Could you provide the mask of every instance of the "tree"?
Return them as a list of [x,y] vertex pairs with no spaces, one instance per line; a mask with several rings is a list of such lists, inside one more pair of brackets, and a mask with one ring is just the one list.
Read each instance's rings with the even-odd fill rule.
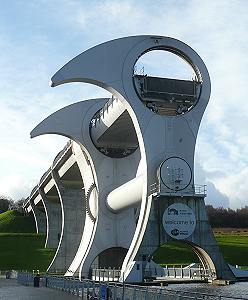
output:
[[15,203],[14,202],[10,197],[3,196],[0,196],[0,213],[2,213],[10,209],[8,208]]
[[18,200],[14,203],[14,208],[21,212],[23,211],[23,204],[28,200],[24,198],[22,198]]
[[212,227],[220,228],[222,227],[243,228],[248,228],[248,206],[246,206],[242,208],[234,210],[229,208],[228,209],[222,208],[224,207],[215,208],[211,205],[206,205],[206,209],[209,219],[209,221]]

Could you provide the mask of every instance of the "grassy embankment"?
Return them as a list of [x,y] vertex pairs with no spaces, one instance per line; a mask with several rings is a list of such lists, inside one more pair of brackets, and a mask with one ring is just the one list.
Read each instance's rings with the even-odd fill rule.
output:
[[45,271],[51,260],[54,254],[54,250],[44,248],[45,238],[45,234],[36,234],[35,226],[33,218],[30,216],[24,216],[16,211],[7,211],[7,212],[0,214],[0,270],[6,270],[10,269],[21,270],[37,270]]
[[[221,251],[224,256],[225,260],[229,263],[233,265],[248,266],[248,230],[228,229],[223,230],[219,229],[214,231],[215,237],[219,245]],[[197,262],[199,261],[196,255],[194,254],[189,246],[183,243],[179,242],[175,242],[164,245],[157,250],[154,255],[155,261],[161,264],[168,265],[187,265],[193,262]]]
[[[19,213],[15,211],[8,211],[8,212],[0,214],[0,270],[12,269],[35,270],[45,271],[51,260],[54,254],[54,250],[44,248],[45,238],[44,234],[37,235],[35,232],[35,226],[33,218],[30,216],[23,216]],[[248,266],[248,230],[219,229],[215,231],[215,236],[226,260],[233,265]],[[198,258],[186,244],[178,242],[174,242],[167,245],[164,245],[157,250],[154,255],[155,261],[161,264],[174,265],[187,265],[193,262],[198,262]]]

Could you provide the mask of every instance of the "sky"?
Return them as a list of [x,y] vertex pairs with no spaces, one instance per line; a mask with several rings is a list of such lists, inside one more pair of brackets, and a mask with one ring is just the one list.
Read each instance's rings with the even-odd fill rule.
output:
[[[49,82],[54,73],[76,55],[100,43],[116,38],[133,35],[148,34],[168,36],[181,40],[189,45],[201,56],[207,67],[211,77],[212,89],[210,100],[202,121],[198,135],[195,157],[195,184],[207,184],[208,195],[205,202],[217,207],[241,208],[247,205],[248,185],[245,181],[248,177],[248,98],[247,94],[248,58],[248,0],[225,1],[165,0],[161,1],[143,0],[102,1],[56,0],[51,1],[45,0],[28,1],[24,0],[1,1],[0,18],[0,194],[8,196],[16,200],[28,196],[44,172],[48,169],[57,153],[64,147],[68,139],[55,135],[42,136],[30,140],[30,131],[41,121],[56,110],[75,102],[86,99],[110,96],[102,89],[88,84],[76,83],[64,85],[54,88],[49,87]],[[148,68],[154,63],[153,69],[158,72],[168,68],[161,60],[148,57],[145,63]]]

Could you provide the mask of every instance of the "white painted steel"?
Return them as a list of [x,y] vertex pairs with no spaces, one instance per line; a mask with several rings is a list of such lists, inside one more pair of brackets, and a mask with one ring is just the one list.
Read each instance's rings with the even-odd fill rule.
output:
[[[48,133],[56,133],[71,137],[81,146],[75,146],[75,158],[78,164],[84,184],[86,194],[91,184],[95,184],[97,192],[97,208],[96,219],[92,220],[87,212],[84,227],[82,231],[82,239],[74,259],[65,276],[73,276],[81,262],[80,276],[88,276],[88,272],[92,262],[98,254],[111,247],[117,247],[128,248],[131,242],[135,228],[135,217],[133,209],[128,209],[118,214],[118,222],[115,216],[106,206],[106,196],[114,188],[130,180],[136,176],[140,158],[140,152],[137,151],[128,157],[121,159],[112,159],[104,155],[98,151],[92,142],[89,130],[89,125],[92,118],[99,109],[103,107],[107,99],[95,99],[88,101],[84,101],[76,103],[56,112],[46,119],[32,131],[31,136],[33,137],[37,135]],[[70,119],[69,115],[74,117]]]
[[36,206],[41,200],[42,200],[40,195],[38,195],[33,201]]
[[140,204],[142,198],[143,184],[143,176],[139,176],[139,177],[133,179],[117,188],[108,194],[107,199],[107,205],[114,213],[118,213],[124,209]]
[[[98,144],[98,140],[106,131],[122,114],[125,110],[125,108],[121,102],[121,101],[116,98],[117,99],[112,99],[107,102],[105,106],[107,108],[103,109],[102,113],[99,117],[99,118],[96,122],[91,128],[91,136],[94,143],[96,145]],[[111,110],[111,114],[107,112]]]
[[32,211],[32,208],[30,204],[27,208],[27,211],[28,213]]
[[[192,173],[180,191],[180,197],[186,196],[190,194],[194,185],[194,152],[196,139],[201,119],[209,100],[211,85],[207,69],[198,54],[187,45],[175,39],[159,36],[148,36],[143,35],[118,39],[107,42],[87,50],[70,61],[52,77],[51,86],[57,86],[64,83],[75,82],[87,82],[101,87],[109,91],[122,104],[106,110],[101,122],[102,126],[98,127],[90,137],[89,128],[92,119],[109,99],[96,99],[76,103],[66,107],[51,115],[37,126],[31,133],[31,137],[49,133],[54,133],[66,136],[78,143],[78,159],[84,155],[85,159],[77,160],[83,180],[86,186],[90,183],[95,185],[97,198],[96,205],[89,205],[89,209],[94,211],[87,213],[81,242],[74,260],[68,273],[73,274],[81,261],[79,277],[87,276],[91,264],[95,257],[104,250],[113,247],[121,247],[129,249],[122,265],[123,281],[127,277],[137,255],[142,255],[139,251],[146,231],[153,202],[153,193],[150,187],[159,181],[157,176],[161,163],[171,158],[176,157],[185,161]],[[196,75],[197,81],[201,83],[201,92],[195,106],[188,112],[181,115],[169,117],[156,114],[146,107],[141,102],[133,84],[133,71],[136,62],[141,55],[152,50],[164,50],[174,53],[190,64]],[[132,155],[121,159],[114,159],[106,156],[97,150],[92,141],[92,135],[95,142],[108,130],[124,110],[128,112],[136,133],[139,147]],[[204,250],[197,246],[195,249],[206,265],[214,270],[214,266]],[[169,193],[174,197],[179,196],[176,189],[172,190],[168,186],[160,184],[160,193],[165,195]],[[133,209],[127,207],[138,203],[141,198],[138,221],[134,216]],[[88,163],[88,169],[89,179],[84,175],[85,162]],[[125,198],[131,187],[136,192]],[[105,204],[108,195],[107,203],[116,213],[111,212]],[[194,237],[190,242],[197,244],[198,240]],[[142,179],[136,179],[137,173],[142,175]],[[155,249],[149,248],[150,253]],[[205,214],[202,220],[205,222]]]

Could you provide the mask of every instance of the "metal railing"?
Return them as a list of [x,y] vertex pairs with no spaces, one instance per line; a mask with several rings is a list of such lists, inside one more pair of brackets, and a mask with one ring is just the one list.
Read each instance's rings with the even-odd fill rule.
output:
[[[157,188],[157,192],[161,195],[174,195],[181,196],[185,195],[198,196],[204,196],[204,198],[207,194],[207,185],[193,185],[189,188],[181,189],[177,189],[176,187],[170,190],[167,189],[169,188],[164,188],[164,185],[160,182],[159,186]],[[155,192],[155,191],[156,190],[152,191]]]
[[107,268],[109,269],[92,269],[92,274],[91,279],[95,281],[102,282],[106,282],[104,281],[111,282],[118,282],[120,277],[121,277],[121,270],[119,269],[113,269]]
[[56,156],[54,159],[52,166],[54,168],[56,165],[64,156],[72,146],[72,142],[73,141],[69,140],[64,147]]
[[17,271],[15,270],[0,270],[0,276],[1,278],[12,279],[16,279],[17,277]]
[[[152,299],[159,300],[173,300],[202,299],[215,300],[234,299],[238,300],[247,298],[242,298],[219,295],[214,295],[202,293],[184,291],[180,291],[163,287],[146,286],[142,286],[117,283],[101,283],[88,280],[79,281],[77,278],[73,278],[53,276],[46,275],[40,278],[40,286],[42,286],[59,290],[69,293],[83,299],[117,300],[148,300]],[[34,275],[29,273],[18,273],[18,282],[23,285],[32,286],[34,283]]]
[[[187,267],[180,266],[180,267],[171,266],[166,266],[162,269],[164,269],[164,275],[154,277],[154,279],[161,280],[171,280],[176,279],[174,280],[180,281],[180,279],[185,280],[185,279],[199,282],[200,281],[206,282],[208,279],[215,280],[215,275],[212,270],[208,269],[204,269],[201,265],[197,266],[191,266],[191,265]],[[90,276],[93,281],[100,282],[119,282],[121,275],[121,269],[102,268],[104,269],[94,268],[91,271],[91,276]],[[151,273],[156,273],[149,269],[145,269],[145,277],[149,278]]]
[[176,266],[171,267],[165,266],[164,269],[165,276],[162,278],[167,279],[183,279],[196,280],[200,280],[205,281],[209,279],[215,279],[215,276],[212,270],[208,269],[205,269],[200,265],[197,267],[191,266],[186,267],[180,266],[182,267],[174,267]]
[[69,140],[61,151],[58,153],[54,159],[52,166],[50,166],[48,170],[42,175],[40,179],[39,184],[36,185],[32,190],[29,197],[27,199],[23,204],[23,208],[29,203],[31,199],[34,195],[34,194],[38,192],[39,187],[47,178],[51,173],[52,169],[58,164],[70,149],[72,146],[72,142],[73,141]]
[[96,127],[98,121],[98,124],[101,120],[101,118],[104,118],[105,113],[108,112],[110,106],[114,107],[113,106],[114,101],[118,101],[118,98],[117,98],[113,96],[112,96],[98,112],[98,114],[97,112],[92,120],[91,125],[92,126]]
[[207,191],[207,185],[194,185],[194,190],[195,194],[206,195]]

